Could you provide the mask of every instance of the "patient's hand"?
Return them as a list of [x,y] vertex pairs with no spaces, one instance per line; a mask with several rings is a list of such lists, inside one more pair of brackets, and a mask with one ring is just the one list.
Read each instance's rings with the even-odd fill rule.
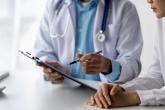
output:
[[140,100],[138,95],[137,92],[133,91],[135,92],[126,92],[123,88],[118,85],[102,84],[98,89],[96,94],[93,96],[91,98],[87,103],[87,105],[94,106],[101,108],[107,108],[118,107],[131,106],[138,105],[140,104]]
[[[64,78],[62,77],[64,76],[60,75],[57,73],[53,71],[49,68],[43,67],[43,70],[44,74],[48,79],[50,81],[53,83],[58,83],[62,82]],[[58,69],[63,72],[64,72],[64,71],[60,65],[59,63],[55,62],[45,62],[47,63]]]

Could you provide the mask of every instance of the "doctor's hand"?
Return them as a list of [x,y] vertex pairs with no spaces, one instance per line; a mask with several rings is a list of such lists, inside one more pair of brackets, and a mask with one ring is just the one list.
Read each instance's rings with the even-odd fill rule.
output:
[[112,71],[112,67],[111,60],[107,58],[106,58],[103,56],[99,54],[79,54],[76,56],[80,59],[80,63],[83,68],[83,72],[87,74],[96,74],[102,72],[106,72],[111,73]]
[[[61,83],[63,80],[64,79],[62,75],[60,75],[52,70],[52,69],[44,67],[43,66],[43,70],[45,77],[47,77],[49,81],[51,81],[53,83]],[[64,72],[62,68],[59,63],[55,62],[45,62],[53,66],[63,72]]]
[[118,85],[104,84],[102,84],[98,89],[95,95],[91,97],[91,98],[87,103],[87,105],[91,106],[95,106],[101,108],[109,108],[118,107],[133,106],[138,105],[140,104],[140,100],[138,95],[136,91],[128,92],[123,89],[123,88]]

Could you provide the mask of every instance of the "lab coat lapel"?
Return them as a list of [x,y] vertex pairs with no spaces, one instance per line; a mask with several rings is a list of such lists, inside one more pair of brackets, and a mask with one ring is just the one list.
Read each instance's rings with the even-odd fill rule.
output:
[[66,0],[66,1],[68,5],[69,12],[71,25],[70,24],[69,29],[68,34],[69,32],[68,36],[69,34],[68,38],[69,37],[68,41],[69,40],[68,42],[70,42],[70,45],[68,45],[70,53],[68,57],[69,58],[68,61],[70,59],[72,62],[74,58],[75,48],[75,36],[76,22],[76,17],[75,6],[75,2],[74,2],[71,0]]
[[65,1],[68,5],[70,15],[71,19],[71,20],[75,31],[76,25],[76,17],[75,6],[75,2],[72,1],[74,0],[65,0]]
[[95,51],[99,51],[102,50],[103,52],[103,43],[102,43],[98,41],[97,42],[96,34],[100,31],[102,23],[104,8],[104,4],[105,6],[104,0],[99,0],[97,8],[95,20],[94,27],[93,40]]

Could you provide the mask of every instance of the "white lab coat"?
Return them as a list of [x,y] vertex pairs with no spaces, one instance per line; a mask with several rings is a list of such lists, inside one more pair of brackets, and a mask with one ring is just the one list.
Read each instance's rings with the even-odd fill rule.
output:
[[141,101],[141,105],[165,105],[165,35],[163,32],[165,28],[164,27],[165,25],[161,24],[159,24],[158,31],[159,32],[155,39],[154,57],[152,60],[153,60],[153,62],[150,67],[148,72],[144,77],[138,78],[135,79],[123,85],[121,85],[129,91],[136,90],[139,96]]
[[[142,37],[139,19],[135,6],[127,0],[112,0],[112,5],[110,11],[107,25],[106,30],[106,35],[107,37],[105,42],[101,43],[97,41],[95,36],[100,30],[102,22],[104,7],[104,0],[99,0],[98,6],[97,8],[95,21],[94,26],[93,40],[94,46],[95,51],[103,50],[103,55],[108,58],[115,60],[120,63],[122,68],[120,78],[115,82],[124,82],[132,79],[136,77],[140,73],[141,69],[140,57],[142,48]],[[58,0],[49,0],[46,12],[43,19],[42,19],[38,37],[37,37],[35,45],[35,52],[36,56],[37,56],[43,60],[52,61],[59,61],[65,69],[66,65],[74,59],[75,47],[75,31],[76,25],[75,10],[75,6],[73,0],[65,0],[65,5],[58,11],[58,15],[56,15],[56,7]],[[64,37],[60,37],[60,36],[56,34],[63,34],[66,28],[68,22],[69,23],[66,34],[64,34]],[[100,75],[102,80],[106,79],[101,73]]]

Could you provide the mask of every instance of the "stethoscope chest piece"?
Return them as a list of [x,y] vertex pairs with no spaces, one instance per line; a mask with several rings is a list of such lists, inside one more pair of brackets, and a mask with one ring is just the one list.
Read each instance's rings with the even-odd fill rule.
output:
[[101,31],[100,32],[96,34],[96,40],[99,42],[104,42],[106,38],[105,34]]

